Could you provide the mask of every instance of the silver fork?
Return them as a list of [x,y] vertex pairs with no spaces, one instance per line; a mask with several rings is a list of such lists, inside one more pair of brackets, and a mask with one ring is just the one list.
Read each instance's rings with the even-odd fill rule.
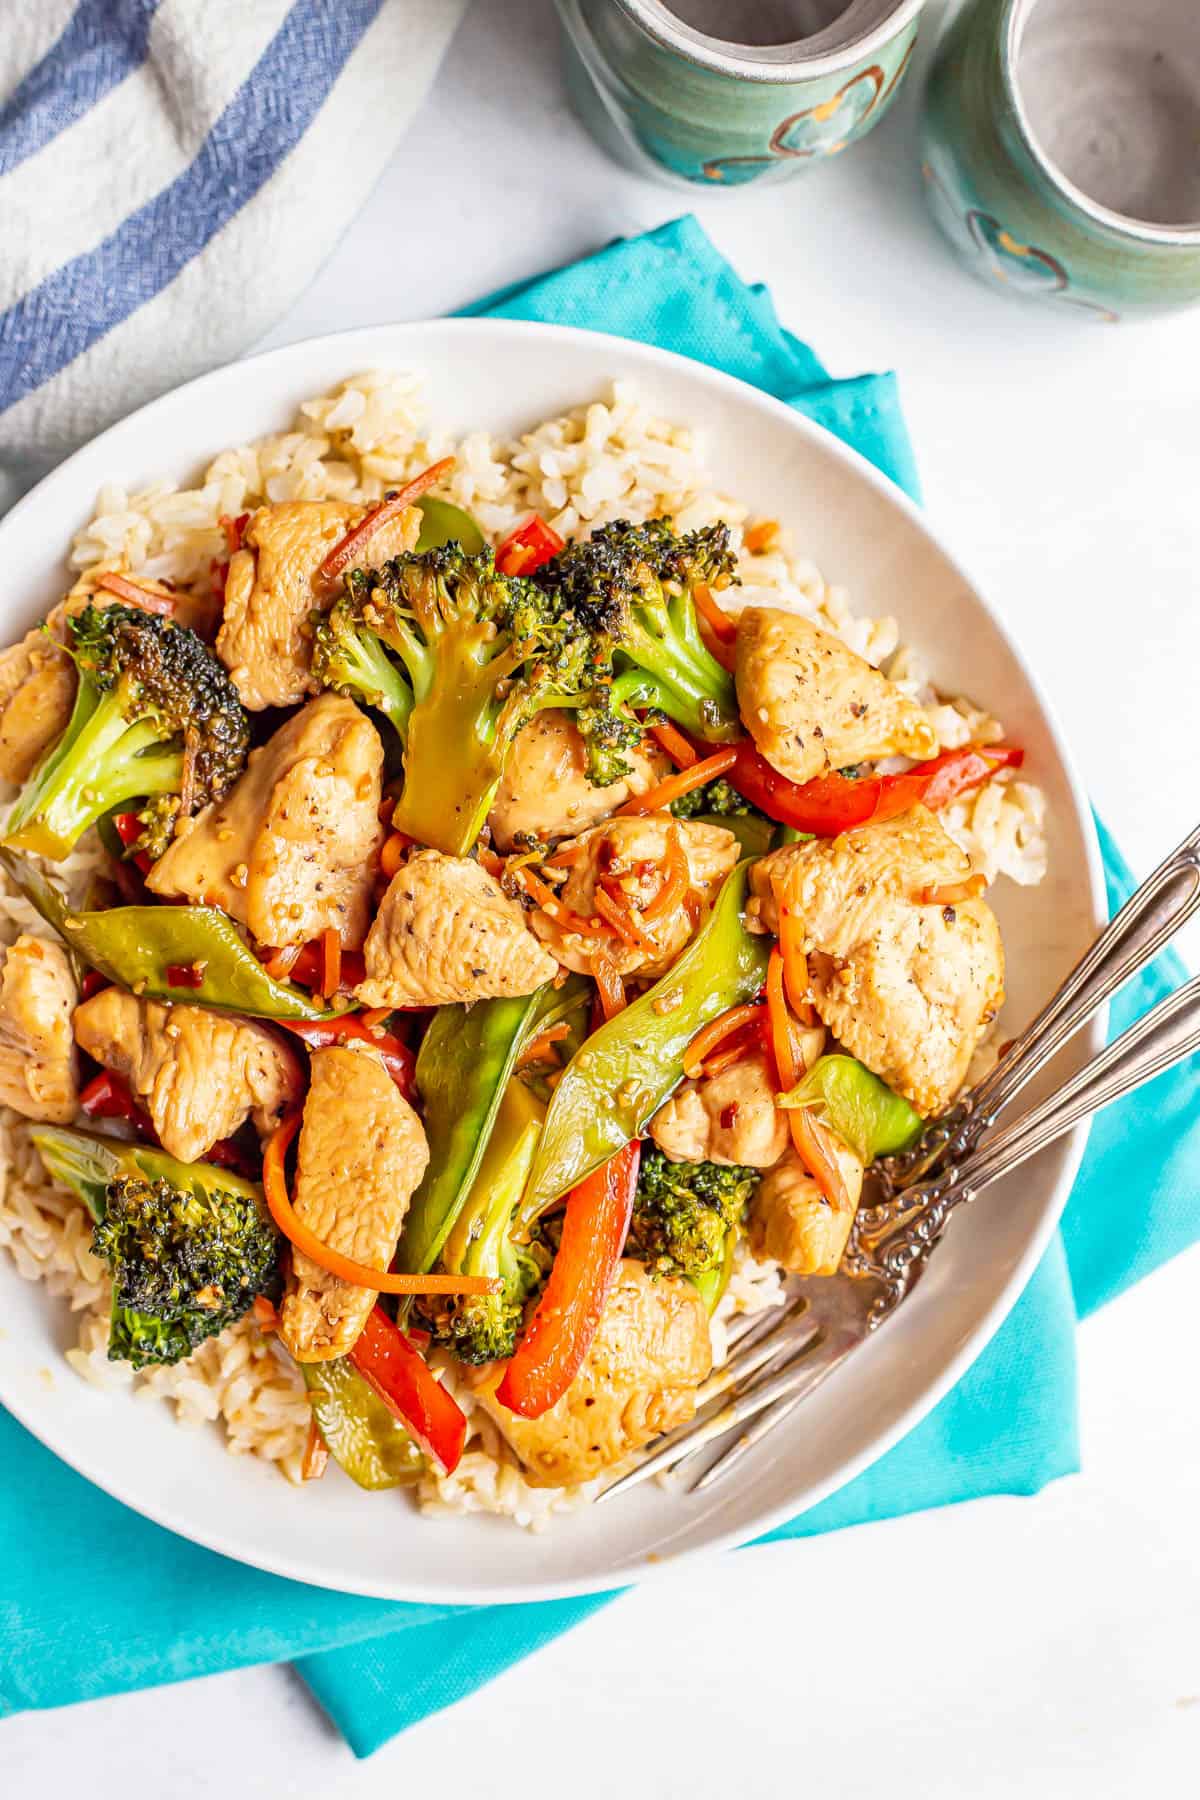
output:
[[1197,826],[1157,868],[1111,920],[1045,1006],[1011,1044],[987,1076],[945,1114],[931,1123],[911,1151],[881,1161],[871,1172],[878,1189],[885,1198],[968,1156],[1010,1101],[1059,1050],[1130,979],[1150,961],[1200,908],[1200,830]]
[[711,1488],[788,1415],[903,1302],[942,1236],[952,1212],[1084,1119],[1200,1050],[1200,976],[1194,977],[1152,1009],[1039,1105],[995,1134],[971,1156],[871,1207],[860,1208],[839,1276],[800,1281],[783,1313],[762,1314],[742,1329],[728,1362],[700,1391],[695,1418],[650,1447],[630,1471],[609,1485],[598,1498],[605,1501],[652,1476],[679,1466],[737,1427],[746,1427],[732,1445],[691,1484],[691,1493]]

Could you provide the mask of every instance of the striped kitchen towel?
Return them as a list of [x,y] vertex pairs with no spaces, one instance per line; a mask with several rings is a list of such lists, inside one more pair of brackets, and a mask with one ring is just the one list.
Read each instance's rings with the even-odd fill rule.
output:
[[37,0],[4,7],[0,45],[0,510],[59,457],[143,401],[241,352],[280,316],[315,273],[370,190],[431,82],[467,0]]

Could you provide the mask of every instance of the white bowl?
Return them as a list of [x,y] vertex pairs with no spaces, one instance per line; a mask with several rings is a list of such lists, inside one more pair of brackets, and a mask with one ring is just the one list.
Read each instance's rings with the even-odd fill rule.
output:
[[[200,378],[121,422],[56,470],[0,524],[0,563],[5,575],[0,643],[10,641],[64,591],[63,554],[106,480],[133,486],[167,475],[189,482],[217,450],[289,425],[296,403],[363,369],[386,364],[423,372],[433,419],[451,430],[513,431],[603,394],[614,377],[634,380],[654,410],[699,429],[717,485],[790,526],[827,578],[848,587],[856,612],[897,614],[903,639],[921,648],[943,689],[967,693],[1001,717],[1047,797],[1051,874],[1034,890],[1002,881],[994,892],[1008,954],[1009,1027],[1026,1020],[1072,964],[1105,914],[1102,875],[1089,809],[1057,724],[1031,673],[991,609],[921,513],[863,459],[783,404],[708,368],[654,349],[586,331],[481,319],[364,329],[287,347]],[[646,1577],[685,1556],[734,1545],[779,1525],[846,1483],[920,1420],[988,1343],[1030,1277],[1063,1209],[1084,1143],[1080,1132],[1050,1148],[954,1224],[925,1278],[900,1314],[745,1463],[739,1478],[695,1499],[647,1484],[623,1500],[563,1517],[536,1537],[496,1518],[423,1519],[402,1494],[365,1495],[332,1467],[320,1486],[294,1490],[264,1463],[225,1455],[218,1432],[180,1430],[167,1407],[88,1387],[59,1357],[74,1328],[63,1304],[23,1280],[0,1253],[0,1399],[36,1436],[82,1474],[142,1514],[208,1547],[278,1574],[349,1592],[444,1603],[529,1601],[610,1588]],[[1073,1047],[1076,1058],[1097,1046],[1098,1025]]]

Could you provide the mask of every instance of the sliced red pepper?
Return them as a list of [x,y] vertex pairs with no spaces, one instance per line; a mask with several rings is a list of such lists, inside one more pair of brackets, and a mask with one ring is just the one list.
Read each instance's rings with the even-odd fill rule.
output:
[[80,1107],[91,1118],[114,1118],[123,1120],[154,1137],[154,1133],[148,1116],[138,1104],[126,1082],[121,1077],[106,1069],[102,1070],[88,1082],[80,1093]]
[[374,1031],[356,1014],[348,1014],[339,1018],[319,1021],[277,1021],[307,1044],[311,1050],[360,1041],[368,1044],[378,1053],[392,1079],[405,1098],[412,1098],[414,1091],[415,1055],[411,1048],[393,1034]]
[[466,1417],[446,1388],[438,1381],[411,1341],[379,1306],[375,1306],[349,1355],[354,1366],[412,1435],[422,1450],[439,1462],[447,1474],[452,1473],[461,1458],[467,1431]]
[[523,1418],[538,1418],[553,1406],[575,1378],[595,1337],[628,1233],[640,1162],[640,1142],[635,1139],[571,1190],[567,1198],[559,1249],[541,1298],[495,1393],[498,1401]]
[[[287,963],[286,977],[316,992],[323,987],[325,975],[325,955],[322,941],[318,939],[305,944],[294,958]],[[361,951],[341,951],[340,987],[345,990],[352,989],[365,979],[365,964]],[[265,965],[280,953],[270,949],[260,949],[257,953]]]
[[[141,837],[144,828],[136,813],[129,811],[113,814],[112,823],[122,843],[127,849]],[[131,860],[143,875],[148,873],[152,865],[152,859],[145,851],[135,853]]]
[[506,576],[528,575],[557,556],[565,546],[565,540],[536,513],[506,537],[497,548],[495,555],[496,568]]
[[833,773],[802,784],[793,783],[774,769],[747,738],[737,744],[737,757],[725,777],[735,789],[767,815],[795,829],[818,836],[834,836],[871,822],[893,818],[921,801],[934,811],[986,780],[1002,766],[1019,767],[1025,755],[1021,748],[1003,745],[972,745],[950,751],[899,775],[870,776],[860,779]]
[[219,518],[218,522],[225,536],[227,550],[230,557],[241,549],[245,530],[250,518],[248,510],[235,517],[223,514]]
[[87,970],[83,976],[81,987],[81,999],[85,1001],[112,985],[108,978],[102,975],[97,970]]

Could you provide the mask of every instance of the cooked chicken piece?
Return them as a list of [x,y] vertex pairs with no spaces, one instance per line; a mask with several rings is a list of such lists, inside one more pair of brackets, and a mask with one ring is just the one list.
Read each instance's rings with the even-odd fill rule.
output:
[[261,1136],[275,1129],[287,1104],[299,1098],[301,1079],[297,1061],[265,1027],[196,1006],[141,1000],[119,988],[109,986],[75,1009],[75,1040],[93,1059],[122,1077],[146,1109],[165,1150],[183,1162],[200,1161],[215,1143],[235,1132],[249,1116]]
[[825,1141],[837,1161],[847,1193],[848,1206],[836,1207],[827,1200],[794,1152],[790,1152],[762,1178],[752,1199],[749,1216],[749,1246],[756,1258],[777,1260],[789,1273],[822,1276],[836,1274],[860,1199],[864,1168],[855,1153],[830,1131],[824,1132]]
[[636,907],[645,944],[617,935],[598,936],[569,930],[540,910],[533,914],[533,928],[565,968],[589,974],[598,943],[621,976],[657,977],[670,967],[694,933],[698,922],[680,901],[657,916],[641,918],[659,892],[669,861],[673,837],[678,839],[687,860],[691,886],[707,908],[740,856],[736,837],[723,827],[696,821],[680,821],[663,811],[640,816],[618,817],[588,830],[573,841],[584,853],[572,867],[558,897],[565,908],[585,918],[597,916],[596,893],[601,887],[620,908]]
[[971,873],[970,861],[926,808],[918,806],[893,820],[774,851],[754,866],[750,879],[767,928],[775,931],[781,904],[803,922],[814,1006],[835,1037],[927,1117],[942,1112],[962,1084],[973,1050],[1003,1001],[1004,957],[998,926],[990,908],[982,898],[925,899],[960,887]]
[[[712,1076],[685,1081],[650,1122],[649,1135],[671,1161],[706,1162],[766,1169],[776,1164],[787,1148],[789,1135],[785,1113],[775,1106],[775,1091],[765,1054],[756,1051]],[[818,1046],[824,1037],[823,1029],[806,1034]],[[816,1047],[811,1058],[805,1049],[806,1069],[820,1052]]]
[[525,1466],[526,1480],[533,1486],[557,1487],[586,1482],[665,1431],[686,1422],[694,1414],[696,1390],[711,1373],[712,1355],[707,1312],[694,1286],[680,1278],[651,1278],[639,1261],[623,1260],[588,1355],[571,1385],[552,1408],[535,1421],[513,1415],[493,1398],[500,1371],[488,1377],[478,1395],[503,1432]]
[[[246,706],[253,710],[294,704],[317,690],[310,674],[312,613],[330,605],[333,595],[316,592],[313,579],[329,551],[366,515],[364,507],[327,499],[323,501],[288,501],[260,507],[246,525],[242,547],[231,557],[225,588],[224,614],[216,645]],[[365,541],[346,569],[373,567],[415,546],[423,515],[413,506],[387,521]]]
[[71,1035],[71,1015],[77,999],[77,987],[66,952],[60,945],[23,933],[0,956],[0,1102],[32,1119],[62,1124],[70,1123],[76,1114],[78,1096],[77,1061]]
[[450,857],[430,849],[412,854],[392,879],[364,945],[366,977],[355,992],[364,1007],[439,1005],[530,993],[557,974],[557,966],[530,931],[522,907],[504,893],[497,880],[472,859]]
[[379,818],[384,748],[372,723],[349,699],[325,693],[307,704],[251,755],[246,770],[222,800],[203,809],[152,868],[146,885],[162,897],[214,904],[245,925],[261,946],[281,947],[310,941],[331,925],[338,930],[344,948],[359,948],[366,932],[376,854],[384,833]]
[[736,685],[741,715],[760,752],[782,775],[801,783],[860,761],[897,753],[923,760],[937,754],[937,735],[919,705],[837,638],[796,613],[756,606],[740,614],[736,644]]
[[[429,1152],[421,1121],[397,1089],[379,1057],[367,1047],[317,1049],[311,1056],[311,1084],[304,1108],[293,1202],[297,1213],[325,1245],[366,1266],[385,1270],[390,1265],[411,1196],[426,1170]],[[344,1355],[353,1347],[377,1299],[376,1291],[341,1280],[296,1250],[280,1315],[280,1337],[299,1362],[321,1361]]]
[[73,666],[66,652],[39,626],[0,655],[0,778],[17,783],[24,782],[46,749],[61,735],[67,724],[73,707],[76,683]]
[[586,776],[583,740],[568,712],[552,710],[537,715],[516,737],[488,820],[498,850],[507,853],[522,834],[541,841],[579,832],[608,817],[630,797],[641,795],[670,772],[670,760],[657,748],[630,751],[631,776],[607,787],[594,787]]

